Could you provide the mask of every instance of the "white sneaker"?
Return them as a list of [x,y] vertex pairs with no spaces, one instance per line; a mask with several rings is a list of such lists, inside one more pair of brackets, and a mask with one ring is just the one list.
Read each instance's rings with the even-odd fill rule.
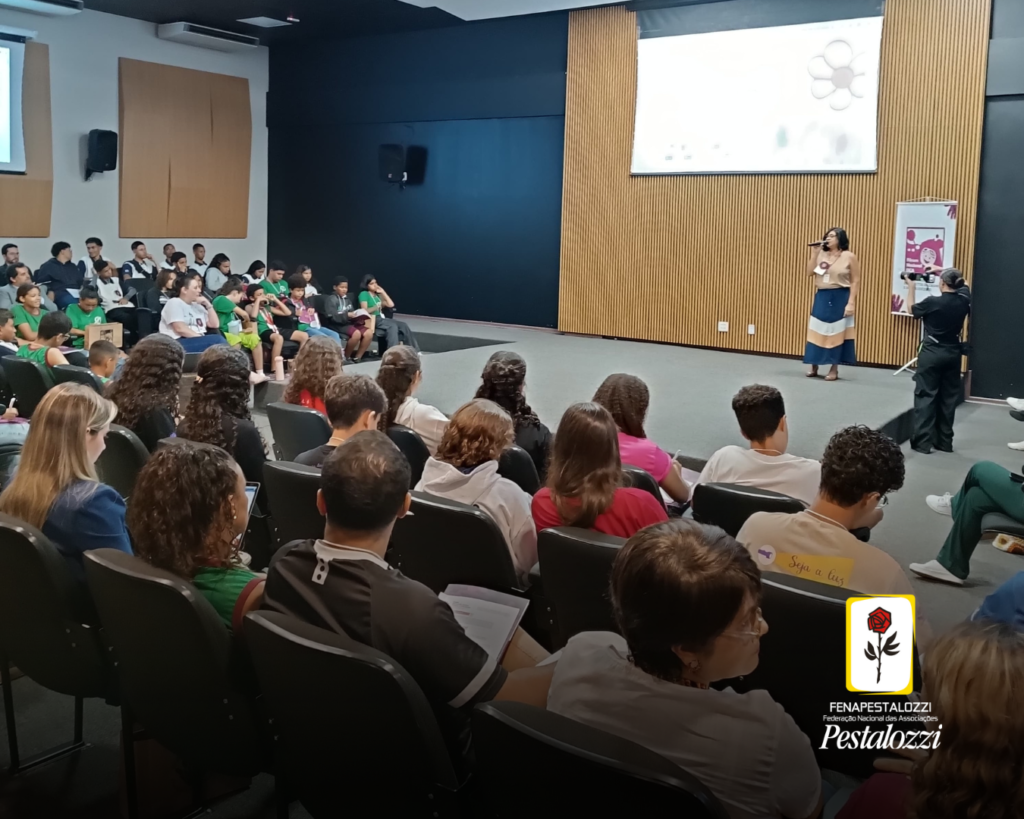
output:
[[1012,408],[1019,411],[1024,411],[1024,399],[1010,397],[1006,399],[1007,404]]
[[923,564],[913,563],[909,564],[909,569],[916,574],[926,578],[959,586],[963,585],[964,581],[951,573],[936,560],[932,560]]
[[1016,442],[1017,443],[1011,442],[1006,445],[1013,450],[1024,451],[1024,441]]
[[926,503],[933,511],[946,516],[952,516],[951,503],[951,493],[946,493],[943,495],[928,495],[926,498]]

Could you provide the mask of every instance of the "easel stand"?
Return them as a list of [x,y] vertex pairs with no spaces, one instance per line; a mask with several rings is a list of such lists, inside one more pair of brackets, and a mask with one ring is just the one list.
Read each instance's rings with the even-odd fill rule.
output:
[[[918,356],[915,356],[896,371],[893,374],[894,377],[899,375],[905,371],[914,368],[918,360]],[[922,322],[921,329],[921,337],[919,343],[919,350],[922,343],[923,345],[924,335],[924,327]]]

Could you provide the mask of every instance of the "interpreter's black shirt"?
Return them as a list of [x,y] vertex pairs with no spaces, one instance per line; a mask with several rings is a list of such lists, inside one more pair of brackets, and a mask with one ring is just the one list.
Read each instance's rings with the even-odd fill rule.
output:
[[940,344],[951,344],[957,342],[965,320],[970,312],[970,290],[965,287],[954,293],[943,293],[938,296],[931,296],[912,306],[912,313],[914,317],[923,319],[926,340],[929,335]]

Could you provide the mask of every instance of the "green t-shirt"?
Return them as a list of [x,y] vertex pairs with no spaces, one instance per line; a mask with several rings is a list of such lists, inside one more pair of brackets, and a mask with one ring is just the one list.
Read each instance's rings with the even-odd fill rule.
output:
[[261,283],[261,288],[268,293],[276,296],[280,299],[283,299],[289,295],[290,289],[288,283],[283,279],[274,284],[265,278]]
[[[88,313],[84,312],[78,304],[72,304],[67,307],[65,312],[71,322],[72,328],[84,331],[87,326],[91,324],[99,324],[106,323],[106,316],[104,310],[98,306]],[[84,347],[84,336],[72,336],[71,343],[73,347],[80,348]]]
[[381,305],[381,299],[368,291],[361,291],[358,298],[360,303],[366,302],[367,306],[366,309],[372,315],[380,313],[374,310]]
[[48,387],[52,387],[56,385],[51,369],[48,365],[46,358],[48,351],[53,348],[46,346],[41,346],[36,349],[30,349],[30,345],[26,344],[19,347],[16,357],[28,359],[35,362],[43,368],[43,377]]
[[213,607],[228,629],[232,629],[233,618],[237,606],[244,601],[257,585],[256,581],[262,581],[263,577],[241,566],[226,568],[200,568],[192,579],[192,583]]
[[217,296],[212,303],[213,309],[217,313],[220,323],[220,328],[222,332],[228,332],[228,324],[238,318],[235,314],[236,305],[226,296]]
[[276,329],[276,323],[274,328],[271,328],[268,318],[269,317],[271,322],[273,322],[273,317],[268,308],[265,305],[258,311],[256,320],[257,328],[257,334],[261,336],[265,331],[272,329]]
[[[42,317],[48,313],[46,309],[41,307],[38,315],[33,316],[21,303],[14,305],[12,309],[13,320],[16,328],[23,324],[28,324],[30,328],[33,332],[38,332],[38,327]],[[18,335],[21,335],[19,331]]]

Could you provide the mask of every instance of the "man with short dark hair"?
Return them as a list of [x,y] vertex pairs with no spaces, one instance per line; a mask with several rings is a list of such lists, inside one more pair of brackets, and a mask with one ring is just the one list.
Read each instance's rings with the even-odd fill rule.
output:
[[[18,304],[17,297],[17,291],[20,286],[32,282],[31,272],[26,264],[20,262],[16,262],[6,267],[7,272],[3,280],[5,285],[0,288],[0,308],[11,310]],[[58,311],[56,304],[41,291],[41,306],[50,313]]]
[[84,275],[77,265],[71,261],[72,253],[71,245],[63,240],[53,244],[51,251],[52,258],[43,264],[35,274],[35,282],[40,285],[41,291],[47,294],[61,310],[76,302],[78,295],[77,291],[84,285]]
[[266,278],[260,283],[262,288],[268,295],[276,297],[280,302],[289,296],[289,287],[287,282],[283,281],[285,274],[285,266],[283,262],[277,261],[271,261],[268,266]]
[[469,715],[475,703],[507,698],[544,707],[554,665],[508,671],[465,634],[448,605],[423,584],[405,577],[383,559],[396,521],[407,514],[410,506],[408,462],[389,437],[378,431],[363,431],[342,444],[325,460],[316,504],[327,520],[323,540],[298,542],[279,551],[269,569],[263,607],[343,635],[389,656],[408,672],[423,691],[437,716],[454,761],[463,758],[469,747]]
[[133,278],[145,278],[154,279],[157,271],[152,255],[148,253],[146,246],[142,241],[135,241],[130,245],[133,252],[133,258],[123,264],[121,268],[121,278],[125,280]]
[[102,240],[96,237],[91,237],[86,239],[85,243],[87,254],[78,261],[77,264],[86,282],[94,279],[95,275],[95,263],[103,258],[102,255],[103,244]]
[[208,266],[205,262],[205,256],[206,250],[203,244],[197,243],[193,245],[194,262],[190,267],[201,275],[205,277],[205,273]]
[[11,243],[5,243],[0,250],[0,282],[2,282],[9,266],[16,264],[20,261],[20,251],[18,245]]
[[817,461],[788,454],[789,434],[788,420],[782,395],[776,388],[763,385],[744,386],[734,397],[731,403],[742,435],[750,443],[748,448],[731,445],[718,450],[708,461],[700,477],[700,483],[722,482],[774,491],[796,498],[810,506],[817,494],[821,473],[821,464]]
[[166,270],[171,270],[175,269],[174,262],[171,260],[176,251],[175,246],[171,243],[166,243],[163,247],[164,261],[161,263],[160,268]]
[[366,375],[338,375],[331,378],[326,385],[324,400],[333,435],[326,444],[304,452],[295,458],[295,463],[322,468],[324,462],[336,447],[359,432],[376,429],[379,418],[385,414],[387,406],[386,396],[374,379]]

